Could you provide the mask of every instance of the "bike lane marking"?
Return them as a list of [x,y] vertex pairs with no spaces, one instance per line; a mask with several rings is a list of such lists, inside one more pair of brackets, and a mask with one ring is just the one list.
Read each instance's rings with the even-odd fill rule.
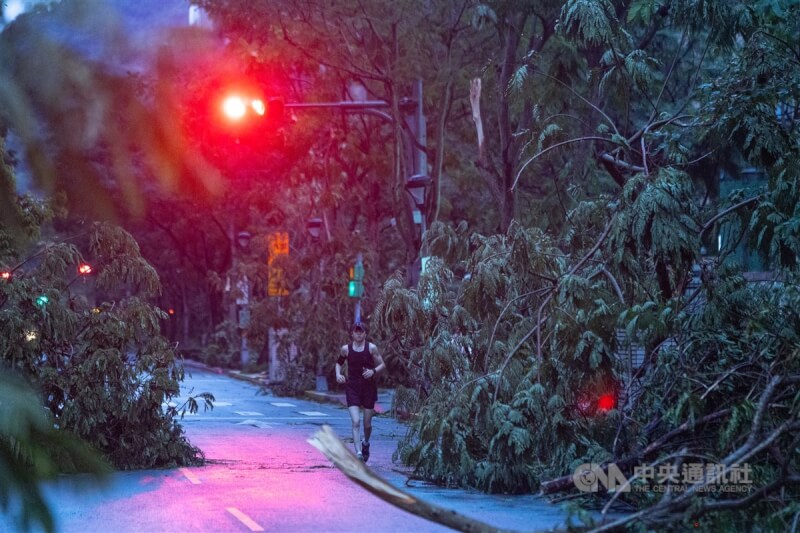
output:
[[248,516],[244,513],[234,507],[229,507],[225,509],[243,524],[251,531],[264,531],[263,527],[262,527]]

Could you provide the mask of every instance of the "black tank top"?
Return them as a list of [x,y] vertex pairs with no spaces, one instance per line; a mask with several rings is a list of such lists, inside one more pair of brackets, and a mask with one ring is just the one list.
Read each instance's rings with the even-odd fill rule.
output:
[[364,350],[362,351],[354,351],[352,343],[348,343],[348,354],[347,358],[348,368],[348,381],[365,381],[362,375],[364,369],[374,369],[374,362],[369,350],[369,343],[365,341]]

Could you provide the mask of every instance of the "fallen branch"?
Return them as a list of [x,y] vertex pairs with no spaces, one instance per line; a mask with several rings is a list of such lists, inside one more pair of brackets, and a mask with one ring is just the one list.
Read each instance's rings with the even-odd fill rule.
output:
[[465,516],[454,511],[439,507],[418,499],[398,489],[373,473],[354,455],[347,448],[338,438],[330,426],[325,425],[307,441],[323,453],[334,465],[350,479],[381,499],[412,514],[459,531],[474,533],[483,532],[511,532],[512,530],[501,529]]
[[[616,465],[621,469],[626,469],[631,466],[640,461],[660,448],[673,438],[702,424],[708,423],[728,415],[732,410],[727,408],[707,415],[692,423],[688,421],[667,433],[649,445],[643,450],[630,457],[616,462]],[[569,474],[549,481],[541,482],[540,489],[541,494],[546,494],[568,490],[575,488],[573,475]],[[605,463],[601,466],[606,467],[608,463]]]

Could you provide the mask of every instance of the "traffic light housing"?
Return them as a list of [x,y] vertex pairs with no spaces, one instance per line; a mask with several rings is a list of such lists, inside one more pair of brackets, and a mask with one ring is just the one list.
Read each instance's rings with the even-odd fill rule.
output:
[[241,89],[233,88],[222,92],[217,102],[219,119],[233,132],[237,133],[257,129],[268,123],[273,126],[281,122],[284,112],[284,102],[282,97],[265,98],[260,91],[253,89]]
[[348,286],[348,296],[352,298],[362,298],[364,289],[363,287],[364,271],[363,262],[357,261],[355,265],[351,267],[349,272],[350,276],[350,280]]

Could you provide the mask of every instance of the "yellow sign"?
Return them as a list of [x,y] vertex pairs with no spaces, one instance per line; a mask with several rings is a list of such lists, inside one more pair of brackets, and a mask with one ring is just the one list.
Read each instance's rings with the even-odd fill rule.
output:
[[274,265],[276,259],[280,256],[289,254],[289,237],[287,232],[273,232],[268,237],[268,248],[269,252],[268,259],[268,296],[288,296],[289,292],[286,281],[285,273],[282,268]]

